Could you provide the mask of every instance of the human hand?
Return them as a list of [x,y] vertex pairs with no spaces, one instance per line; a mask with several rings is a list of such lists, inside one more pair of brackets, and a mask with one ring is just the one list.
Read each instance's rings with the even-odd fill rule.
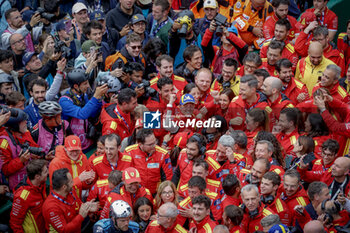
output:
[[120,32],[121,37],[122,37],[128,34],[130,31],[131,30],[128,24],[126,24],[122,29]]
[[243,118],[241,117],[236,117],[230,120],[230,125],[241,125],[243,122]]
[[57,70],[61,72],[63,72],[66,66],[66,64],[67,60],[64,58],[60,59],[57,63]]
[[27,162],[31,157],[31,152],[30,154],[29,150],[27,150],[24,152],[22,151],[24,150],[21,151],[20,160],[23,164]]
[[95,91],[94,96],[96,99],[100,99],[107,93],[108,89],[108,85],[106,84],[105,84],[101,86],[97,86]]
[[39,13],[35,13],[32,17],[29,24],[30,24],[31,27],[33,27],[39,23],[41,18],[40,14]]
[[9,119],[11,115],[11,112],[10,111],[6,113],[3,113],[3,109],[2,112],[0,114],[0,126],[3,126]]
[[252,32],[256,37],[263,38],[263,30],[261,28],[255,27],[254,27],[252,31]]

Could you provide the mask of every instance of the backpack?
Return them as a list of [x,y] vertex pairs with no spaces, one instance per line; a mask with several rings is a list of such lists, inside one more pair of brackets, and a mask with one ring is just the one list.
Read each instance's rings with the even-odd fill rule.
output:
[[105,70],[108,71],[108,70],[111,71],[112,69],[113,64],[114,64],[120,57],[125,65],[127,63],[127,59],[118,51],[116,53],[107,57],[105,61]]

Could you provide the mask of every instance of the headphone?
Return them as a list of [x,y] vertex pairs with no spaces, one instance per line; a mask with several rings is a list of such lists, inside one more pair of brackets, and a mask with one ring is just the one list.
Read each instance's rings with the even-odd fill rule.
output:
[[223,76],[221,74],[216,78],[219,83],[222,84],[222,88],[224,89],[226,88],[230,88],[231,84],[230,81],[225,81],[224,83]]
[[196,69],[191,72],[186,66],[183,71],[184,77],[186,80],[190,80],[194,81],[194,77],[195,77],[198,71],[197,69],[196,71]]
[[250,173],[246,175],[245,180],[248,184],[251,184],[251,173]]
[[[242,203],[241,207],[244,212],[248,211],[249,213],[250,218],[252,218],[256,217],[259,213],[259,208],[254,209],[256,210],[251,211],[247,210],[246,206],[243,204]],[[259,206],[261,206],[261,204],[259,201]]]
[[269,195],[265,197],[262,195],[261,198],[261,202],[268,205],[272,204],[275,198],[273,195]]
[[199,153],[200,155],[204,155],[206,151],[206,147],[203,143],[199,136],[198,136],[194,134],[191,138],[195,139],[197,141],[198,145]]
[[328,201],[332,201],[330,199],[326,199],[322,201],[321,205],[321,209],[325,214],[324,220],[328,219],[328,223],[332,223],[334,219],[333,218],[332,214],[337,213],[339,213],[341,209],[341,204],[339,202],[335,201],[334,202],[335,207],[332,207],[329,211],[328,209],[327,211],[325,206]]

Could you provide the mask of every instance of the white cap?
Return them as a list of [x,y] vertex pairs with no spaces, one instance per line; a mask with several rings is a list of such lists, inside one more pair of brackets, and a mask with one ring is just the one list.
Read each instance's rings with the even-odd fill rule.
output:
[[218,8],[218,5],[216,0],[205,0],[204,3],[203,9],[204,8],[214,8],[214,9]]
[[86,8],[85,4],[79,2],[75,4],[74,3],[72,10],[72,14],[74,14],[80,12],[82,10],[87,10],[87,6]]

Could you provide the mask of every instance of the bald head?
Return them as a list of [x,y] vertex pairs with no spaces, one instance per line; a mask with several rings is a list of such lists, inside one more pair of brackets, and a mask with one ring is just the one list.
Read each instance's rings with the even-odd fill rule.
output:
[[177,216],[177,208],[175,204],[171,202],[167,202],[169,203],[163,203],[165,204],[161,205],[158,211],[161,214],[159,215],[166,216],[172,218],[176,218]]
[[309,46],[309,50],[308,48],[309,53],[312,52],[316,52],[320,53],[320,52],[322,53],[323,52],[323,48],[321,44],[322,43],[320,43],[316,41],[314,42],[312,42]]
[[340,157],[335,160],[340,164],[342,164],[345,169],[349,170],[350,168],[350,158],[346,157]]
[[311,221],[307,223],[304,227],[304,233],[326,233],[325,229],[324,229],[323,225],[320,221],[316,220],[312,221]]
[[229,229],[224,225],[218,225],[214,228],[213,233],[229,233]]
[[17,33],[10,35],[10,45],[12,50],[17,54],[21,53],[21,52],[25,51],[26,47],[25,41],[23,35]]
[[319,65],[321,63],[323,54],[323,48],[321,44],[322,43],[316,42],[312,42],[309,47],[308,53],[311,63],[315,66]]
[[271,87],[274,88],[275,88],[279,91],[281,91],[283,86],[283,85],[282,81],[278,78],[274,77],[269,77],[266,79],[270,80]]

